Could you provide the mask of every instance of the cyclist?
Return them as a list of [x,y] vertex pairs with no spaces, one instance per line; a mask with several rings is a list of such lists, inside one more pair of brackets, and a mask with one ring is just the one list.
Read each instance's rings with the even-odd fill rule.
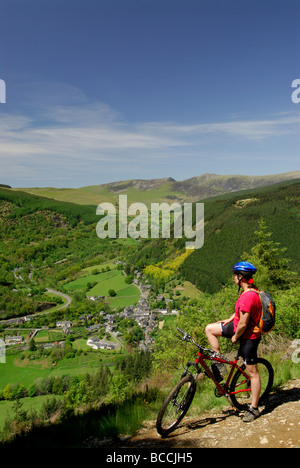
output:
[[252,398],[251,405],[243,418],[243,422],[251,422],[259,416],[258,404],[261,387],[261,383],[259,373],[257,367],[257,350],[261,337],[261,333],[254,333],[251,325],[259,322],[261,310],[261,304],[259,295],[248,289],[257,289],[254,283],[253,276],[257,270],[250,262],[240,261],[233,268],[235,283],[242,291],[235,305],[235,312],[228,320],[222,320],[206,326],[206,334],[211,347],[215,352],[220,352],[219,343],[218,338],[222,336],[231,339],[233,343],[240,342],[239,354],[244,360],[251,382]]

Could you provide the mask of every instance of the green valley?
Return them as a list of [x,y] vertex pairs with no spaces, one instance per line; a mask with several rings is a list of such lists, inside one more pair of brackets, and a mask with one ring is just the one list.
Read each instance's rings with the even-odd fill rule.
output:
[[[189,330],[197,341],[206,344],[205,325],[230,315],[238,293],[231,280],[231,266],[241,258],[251,261],[259,267],[257,277],[260,287],[271,291],[277,303],[277,322],[273,335],[264,337],[263,346],[278,369],[277,385],[284,381],[283,374],[291,376],[298,375],[298,368],[290,362],[282,373],[279,356],[292,340],[299,338],[300,292],[296,279],[300,271],[300,181],[292,180],[232,192],[233,183],[223,179],[223,190],[228,186],[231,192],[198,199],[205,205],[205,240],[202,249],[185,250],[185,239],[98,239],[96,232],[96,198],[82,198],[87,204],[55,199],[57,190],[50,199],[37,193],[50,196],[52,190],[36,189],[34,194],[0,187],[0,338],[6,345],[6,363],[0,362],[0,439],[5,444],[13,443],[16,434],[23,436],[36,428],[51,431],[51,426],[61,430],[77,418],[83,418],[94,435],[100,433],[94,422],[101,413],[104,427],[109,407],[112,415],[123,411],[128,419],[129,406],[147,417],[156,407],[191,351],[176,339],[176,326]],[[162,183],[126,182],[113,185],[114,195],[127,190],[130,202],[141,193],[140,202],[188,199],[170,179]],[[223,341],[222,352],[232,352],[235,346]],[[136,416],[131,428],[140,423],[140,417]],[[106,187],[109,202],[113,187]],[[152,190],[156,191],[156,198],[152,200]],[[78,446],[83,435],[78,433]],[[84,189],[93,194],[95,189]]]

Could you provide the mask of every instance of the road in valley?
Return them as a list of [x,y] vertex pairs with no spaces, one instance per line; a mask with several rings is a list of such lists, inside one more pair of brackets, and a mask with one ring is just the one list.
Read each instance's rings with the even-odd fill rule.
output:
[[[45,311],[35,313],[35,314],[28,315],[25,317],[30,318],[34,318],[38,316],[43,315],[50,313],[55,309],[56,311],[61,310],[67,307],[71,304],[72,298],[66,294],[51,288],[45,288],[48,293],[54,294],[63,298],[67,301],[67,302],[61,305],[57,306],[54,307]],[[12,324],[17,322],[22,317],[16,317],[9,319],[0,321],[0,325],[3,324]]]

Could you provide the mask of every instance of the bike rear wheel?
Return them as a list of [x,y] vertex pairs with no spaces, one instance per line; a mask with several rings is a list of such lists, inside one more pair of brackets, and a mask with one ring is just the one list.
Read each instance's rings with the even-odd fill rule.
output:
[[157,432],[164,437],[171,433],[176,428],[187,412],[191,404],[195,394],[196,386],[195,380],[191,374],[188,374],[179,381],[171,391],[165,400],[158,414],[156,425]]
[[[246,410],[251,403],[252,396],[250,379],[245,377],[239,369],[235,374],[232,380],[230,387],[230,396],[233,406],[240,411]],[[258,358],[257,365],[261,381],[261,392],[259,401],[259,405],[262,405],[264,403],[270,392],[273,384],[274,376],[274,371],[271,364],[266,360],[262,358]],[[246,369],[245,365],[241,366],[242,371]],[[239,392],[233,394],[231,392]]]

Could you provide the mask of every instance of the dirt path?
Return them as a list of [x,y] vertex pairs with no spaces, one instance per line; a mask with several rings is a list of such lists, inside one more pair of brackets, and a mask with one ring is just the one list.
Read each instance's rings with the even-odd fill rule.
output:
[[125,440],[119,439],[114,441],[110,440],[94,440],[91,446],[95,448],[99,447],[160,449],[185,448],[287,448],[300,447],[300,380],[291,380],[281,390],[271,395],[267,405],[262,411],[261,416],[252,423],[244,423],[229,407],[219,413],[211,412],[199,415],[199,417],[185,417],[180,426],[167,438],[163,439],[157,434],[154,421],[148,423],[133,436]]

